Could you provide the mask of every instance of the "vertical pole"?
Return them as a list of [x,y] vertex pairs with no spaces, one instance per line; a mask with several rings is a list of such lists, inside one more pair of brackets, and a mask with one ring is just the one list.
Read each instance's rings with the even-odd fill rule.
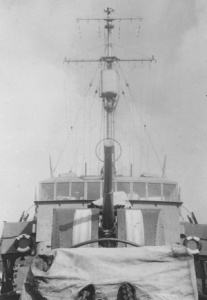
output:
[[103,213],[102,211],[103,217],[103,229],[105,230],[109,230],[113,229],[114,225],[114,214],[113,193],[113,184],[112,180],[113,176],[113,165],[112,160],[113,148],[113,144],[111,140],[107,140],[106,142],[105,140],[104,151],[104,158],[105,162],[104,167],[104,181],[103,202]]
[[87,174],[87,163],[85,161],[85,177]]
[[107,110],[106,121],[106,138],[113,138],[113,132],[112,123],[112,119],[113,115],[111,114],[114,112]]

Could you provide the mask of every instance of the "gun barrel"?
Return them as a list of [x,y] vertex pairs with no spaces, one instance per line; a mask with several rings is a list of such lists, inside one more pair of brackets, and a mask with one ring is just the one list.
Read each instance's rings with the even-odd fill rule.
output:
[[114,226],[114,213],[113,192],[113,158],[114,146],[112,141],[110,140],[106,140],[104,146],[104,181],[103,202],[103,229],[107,230],[111,230]]

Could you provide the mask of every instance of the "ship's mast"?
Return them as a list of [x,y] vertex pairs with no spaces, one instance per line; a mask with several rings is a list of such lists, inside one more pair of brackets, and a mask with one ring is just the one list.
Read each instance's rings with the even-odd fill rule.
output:
[[[113,65],[113,60],[109,60],[112,56],[112,31],[114,27],[113,23],[112,25],[112,20],[110,17],[111,12],[114,11],[110,8],[108,8],[104,10],[107,14],[107,16],[105,28],[107,31],[107,35],[106,54],[107,61],[106,64],[106,68],[108,69],[112,69]],[[110,139],[114,138],[113,135],[113,117],[115,106],[115,101],[112,96],[108,97],[110,96],[104,98],[104,108],[106,112],[106,137],[107,139],[111,138]],[[103,92],[102,90],[102,94],[103,96]]]
[[[73,60],[65,58],[66,63],[79,62],[105,62],[105,70],[110,70],[114,71],[114,75],[113,72],[104,72],[107,74],[101,73],[103,74],[102,79],[102,84],[101,98],[103,98],[104,107],[106,114],[106,119],[105,130],[107,139],[114,139],[113,132],[113,119],[114,113],[116,106],[116,102],[118,95],[118,89],[110,91],[105,89],[112,88],[116,89],[115,84],[118,84],[115,74],[116,71],[113,68],[115,62],[128,62],[132,61],[134,62],[138,61],[143,62],[148,61],[146,62],[151,62],[155,59],[153,57],[151,58],[140,59],[134,58],[130,59],[126,58],[126,59],[122,58],[122,59],[112,55],[112,31],[114,27],[113,21],[124,21],[143,20],[139,17],[121,18],[114,18],[110,15],[114,12],[114,9],[108,7],[103,11],[107,14],[106,18],[85,18],[87,19],[81,18],[77,19],[77,21],[98,21],[98,22],[102,21],[106,22],[105,27],[107,35],[106,39],[105,50],[105,56],[103,56],[98,59],[77,59]],[[110,84],[110,81],[114,81]]]
[[119,96],[118,83],[118,75],[114,67],[115,63],[123,61],[126,62],[132,61],[134,62],[138,61],[142,62],[146,61],[151,62],[155,59],[153,58],[139,59],[135,58],[131,59],[121,59],[112,54],[112,32],[114,28],[113,21],[138,20],[142,19],[138,17],[124,18],[114,18],[110,15],[115,11],[113,9],[108,7],[103,11],[107,14],[106,18],[84,19],[77,19],[77,21],[104,21],[105,23],[106,36],[105,51],[104,56],[97,59],[89,59],[75,60],[65,59],[65,61],[69,63],[74,62],[91,62],[99,62],[104,63],[104,67],[101,73],[101,92],[100,97],[102,98],[103,104],[105,111],[106,116],[105,133],[104,156],[104,180],[103,203],[103,209],[102,213],[103,219],[102,225],[103,235],[108,237],[113,236],[114,222],[113,188],[113,178],[115,171],[114,139],[114,127],[113,129],[114,112],[116,108],[117,102]]
[[[75,59],[77,60],[65,59],[67,63],[77,62],[76,63],[80,62],[84,63],[85,62],[104,62],[104,69],[102,72],[102,80],[101,93],[100,97],[103,99],[103,103],[106,115],[105,134],[105,138],[113,141],[114,137],[114,130],[113,126],[114,118],[114,113],[119,95],[118,94],[118,80],[116,71],[114,69],[114,62],[128,62],[132,61],[134,62],[138,61],[143,62],[151,62],[154,60],[153,56],[150,58],[140,59],[134,58],[130,59],[126,58],[126,59],[122,58],[122,59],[112,55],[112,32],[114,28],[114,21],[124,21],[143,20],[139,17],[121,18],[115,18],[111,16],[114,11],[114,9],[107,7],[104,11],[106,14],[106,18],[78,18],[77,21],[99,21],[97,22],[103,21],[105,22],[106,38],[105,51],[105,55],[97,59]],[[114,170],[115,170],[114,159],[114,154],[113,159]]]

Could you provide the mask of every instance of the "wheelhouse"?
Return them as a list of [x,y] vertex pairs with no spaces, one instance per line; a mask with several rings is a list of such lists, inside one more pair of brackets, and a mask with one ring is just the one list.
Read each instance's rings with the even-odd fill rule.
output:
[[[47,180],[45,180],[40,183],[40,201],[49,201],[56,200],[60,201],[69,200],[96,200],[102,197],[103,191],[103,180],[101,176],[81,176],[79,177],[74,174],[67,173],[69,174],[60,175],[59,177],[52,177]],[[157,201],[179,202],[178,191],[178,186],[176,182],[160,177],[131,177],[117,176],[114,178],[113,185],[114,191],[121,191],[125,192],[130,200]]]

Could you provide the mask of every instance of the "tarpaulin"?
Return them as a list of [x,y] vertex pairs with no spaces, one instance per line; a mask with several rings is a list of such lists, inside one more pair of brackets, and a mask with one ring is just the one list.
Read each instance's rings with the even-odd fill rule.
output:
[[53,250],[43,255],[39,255],[35,257],[28,272],[23,288],[21,300],[42,299],[50,300],[65,299],[76,299],[81,289],[90,284],[94,285],[95,291],[95,299],[109,299],[113,300],[117,299],[118,289],[123,282],[128,282],[135,288],[137,299],[144,300],[197,300],[197,291],[193,257],[184,246],[173,245],[171,246],[156,246],[133,248],[92,248],[60,249]]

